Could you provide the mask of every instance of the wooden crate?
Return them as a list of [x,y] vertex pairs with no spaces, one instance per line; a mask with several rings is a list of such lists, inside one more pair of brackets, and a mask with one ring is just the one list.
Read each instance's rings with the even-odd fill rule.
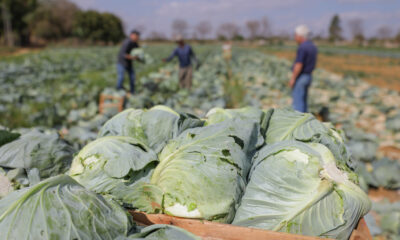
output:
[[[102,115],[104,112],[105,108],[110,108],[115,107],[119,110],[117,111],[120,112],[123,110],[123,107],[125,99],[124,97],[118,97],[110,95],[102,94],[100,95],[99,104],[99,111]],[[106,103],[106,100],[110,100],[113,102],[111,103]]]
[[[134,220],[137,224],[147,226],[155,224],[168,224],[180,227],[206,240],[254,240],[258,239],[271,240],[321,240],[322,238],[291,234],[277,232],[251,228],[243,227],[227,224],[217,223],[208,221],[182,218],[170,216],[162,214],[148,214],[136,211],[130,211],[131,214]],[[369,230],[363,218],[361,220],[351,236],[350,240],[372,240]]]

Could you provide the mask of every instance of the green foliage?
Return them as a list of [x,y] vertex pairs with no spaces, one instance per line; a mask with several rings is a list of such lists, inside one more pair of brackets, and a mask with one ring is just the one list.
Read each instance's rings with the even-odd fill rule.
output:
[[95,42],[116,43],[123,39],[124,35],[122,21],[116,16],[110,13],[100,13],[93,10],[87,11],[82,11],[77,14],[74,20],[73,26],[75,36],[83,40],[89,40]]
[[79,239],[107,239],[112,240],[120,236],[126,236],[131,227],[131,223],[125,211],[118,206],[87,190],[67,175],[59,175],[59,176],[47,179],[30,188],[26,188],[12,193],[0,200],[0,231],[2,234],[1,238],[5,240],[18,239],[58,239],[62,240]]
[[[29,27],[29,15],[37,8],[38,4],[38,0],[2,0],[1,3],[5,5],[8,9],[12,24],[12,30],[16,33],[18,37],[17,42],[21,45],[29,45],[29,39],[30,35],[28,25]],[[0,18],[0,26],[3,26],[3,18]],[[3,33],[3,27],[0,28],[0,33]]]
[[20,137],[20,135],[19,133],[15,133],[4,130],[0,130],[0,147],[3,146],[3,145],[13,141]]
[[46,1],[41,1],[37,9],[29,15],[29,28],[32,35],[39,38],[47,40],[57,40],[70,37],[72,36],[72,23],[75,16],[78,13],[79,9],[75,4],[67,0],[44,0]]
[[342,40],[342,31],[341,22],[338,14],[334,15],[331,21],[329,28],[329,40],[332,41]]
[[60,139],[57,133],[47,133],[34,129],[22,134],[20,138],[6,144],[0,147],[0,166],[13,169],[17,168],[21,168],[28,172],[34,168],[39,170],[40,177],[48,177],[63,173],[68,170],[72,159],[73,151],[70,145],[63,140]]

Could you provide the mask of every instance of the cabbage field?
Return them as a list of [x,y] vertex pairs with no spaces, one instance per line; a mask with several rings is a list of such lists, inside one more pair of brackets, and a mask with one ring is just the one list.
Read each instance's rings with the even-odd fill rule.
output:
[[[160,237],[196,239],[197,237],[181,229],[165,225],[157,225],[142,229],[134,226],[125,209],[136,209],[149,213],[163,213],[174,216],[201,219],[269,230],[347,240],[359,219],[364,216],[371,233],[384,239],[398,239],[400,235],[400,154],[400,93],[370,85],[358,78],[337,75],[321,69],[315,70],[309,98],[310,111],[330,122],[323,122],[312,114],[302,114],[290,110],[290,90],[287,85],[290,62],[263,53],[256,48],[234,47],[231,61],[224,60],[219,45],[193,45],[200,61],[195,71],[192,90],[179,89],[177,63],[161,63],[172,50],[173,45],[151,45],[143,47],[145,63],[135,63],[137,78],[137,93],[130,96],[114,89],[116,82],[116,56],[118,49],[114,47],[77,48],[73,49],[51,48],[37,53],[6,59],[0,63],[0,197],[0,233],[7,233],[4,239],[88,239],[131,239]],[[98,97],[102,94],[124,97],[126,110],[118,114],[117,108],[109,107],[100,114]],[[378,190],[388,193],[390,197],[370,195]]]

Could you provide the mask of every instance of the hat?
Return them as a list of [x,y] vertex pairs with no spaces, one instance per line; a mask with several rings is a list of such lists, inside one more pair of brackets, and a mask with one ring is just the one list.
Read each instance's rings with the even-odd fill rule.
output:
[[296,27],[295,32],[296,34],[305,38],[309,38],[308,37],[310,33],[310,32],[309,28],[305,25],[300,25]]
[[135,29],[136,30],[132,30],[131,33],[131,34],[135,34],[140,36],[140,32],[139,31]]
[[176,35],[175,37],[175,41],[178,42],[183,41],[184,40],[182,35],[178,34],[180,35]]

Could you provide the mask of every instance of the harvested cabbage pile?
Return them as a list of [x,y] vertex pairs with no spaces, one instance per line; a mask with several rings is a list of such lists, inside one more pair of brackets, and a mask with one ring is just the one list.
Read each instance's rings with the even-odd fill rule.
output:
[[265,111],[256,108],[228,109],[217,108],[210,110],[205,119],[200,119],[189,114],[179,113],[165,106],[157,106],[150,109],[128,109],[112,118],[101,128],[98,139],[90,143],[76,155],[69,173],[73,178],[87,188],[114,200],[126,207],[137,209],[149,213],[159,213],[188,218],[201,219],[284,232],[340,239],[348,239],[358,222],[370,209],[370,201],[358,185],[358,178],[352,170],[353,162],[346,145],[346,140],[343,134],[327,123],[321,123],[310,114],[303,114],[287,109],[273,109]]

